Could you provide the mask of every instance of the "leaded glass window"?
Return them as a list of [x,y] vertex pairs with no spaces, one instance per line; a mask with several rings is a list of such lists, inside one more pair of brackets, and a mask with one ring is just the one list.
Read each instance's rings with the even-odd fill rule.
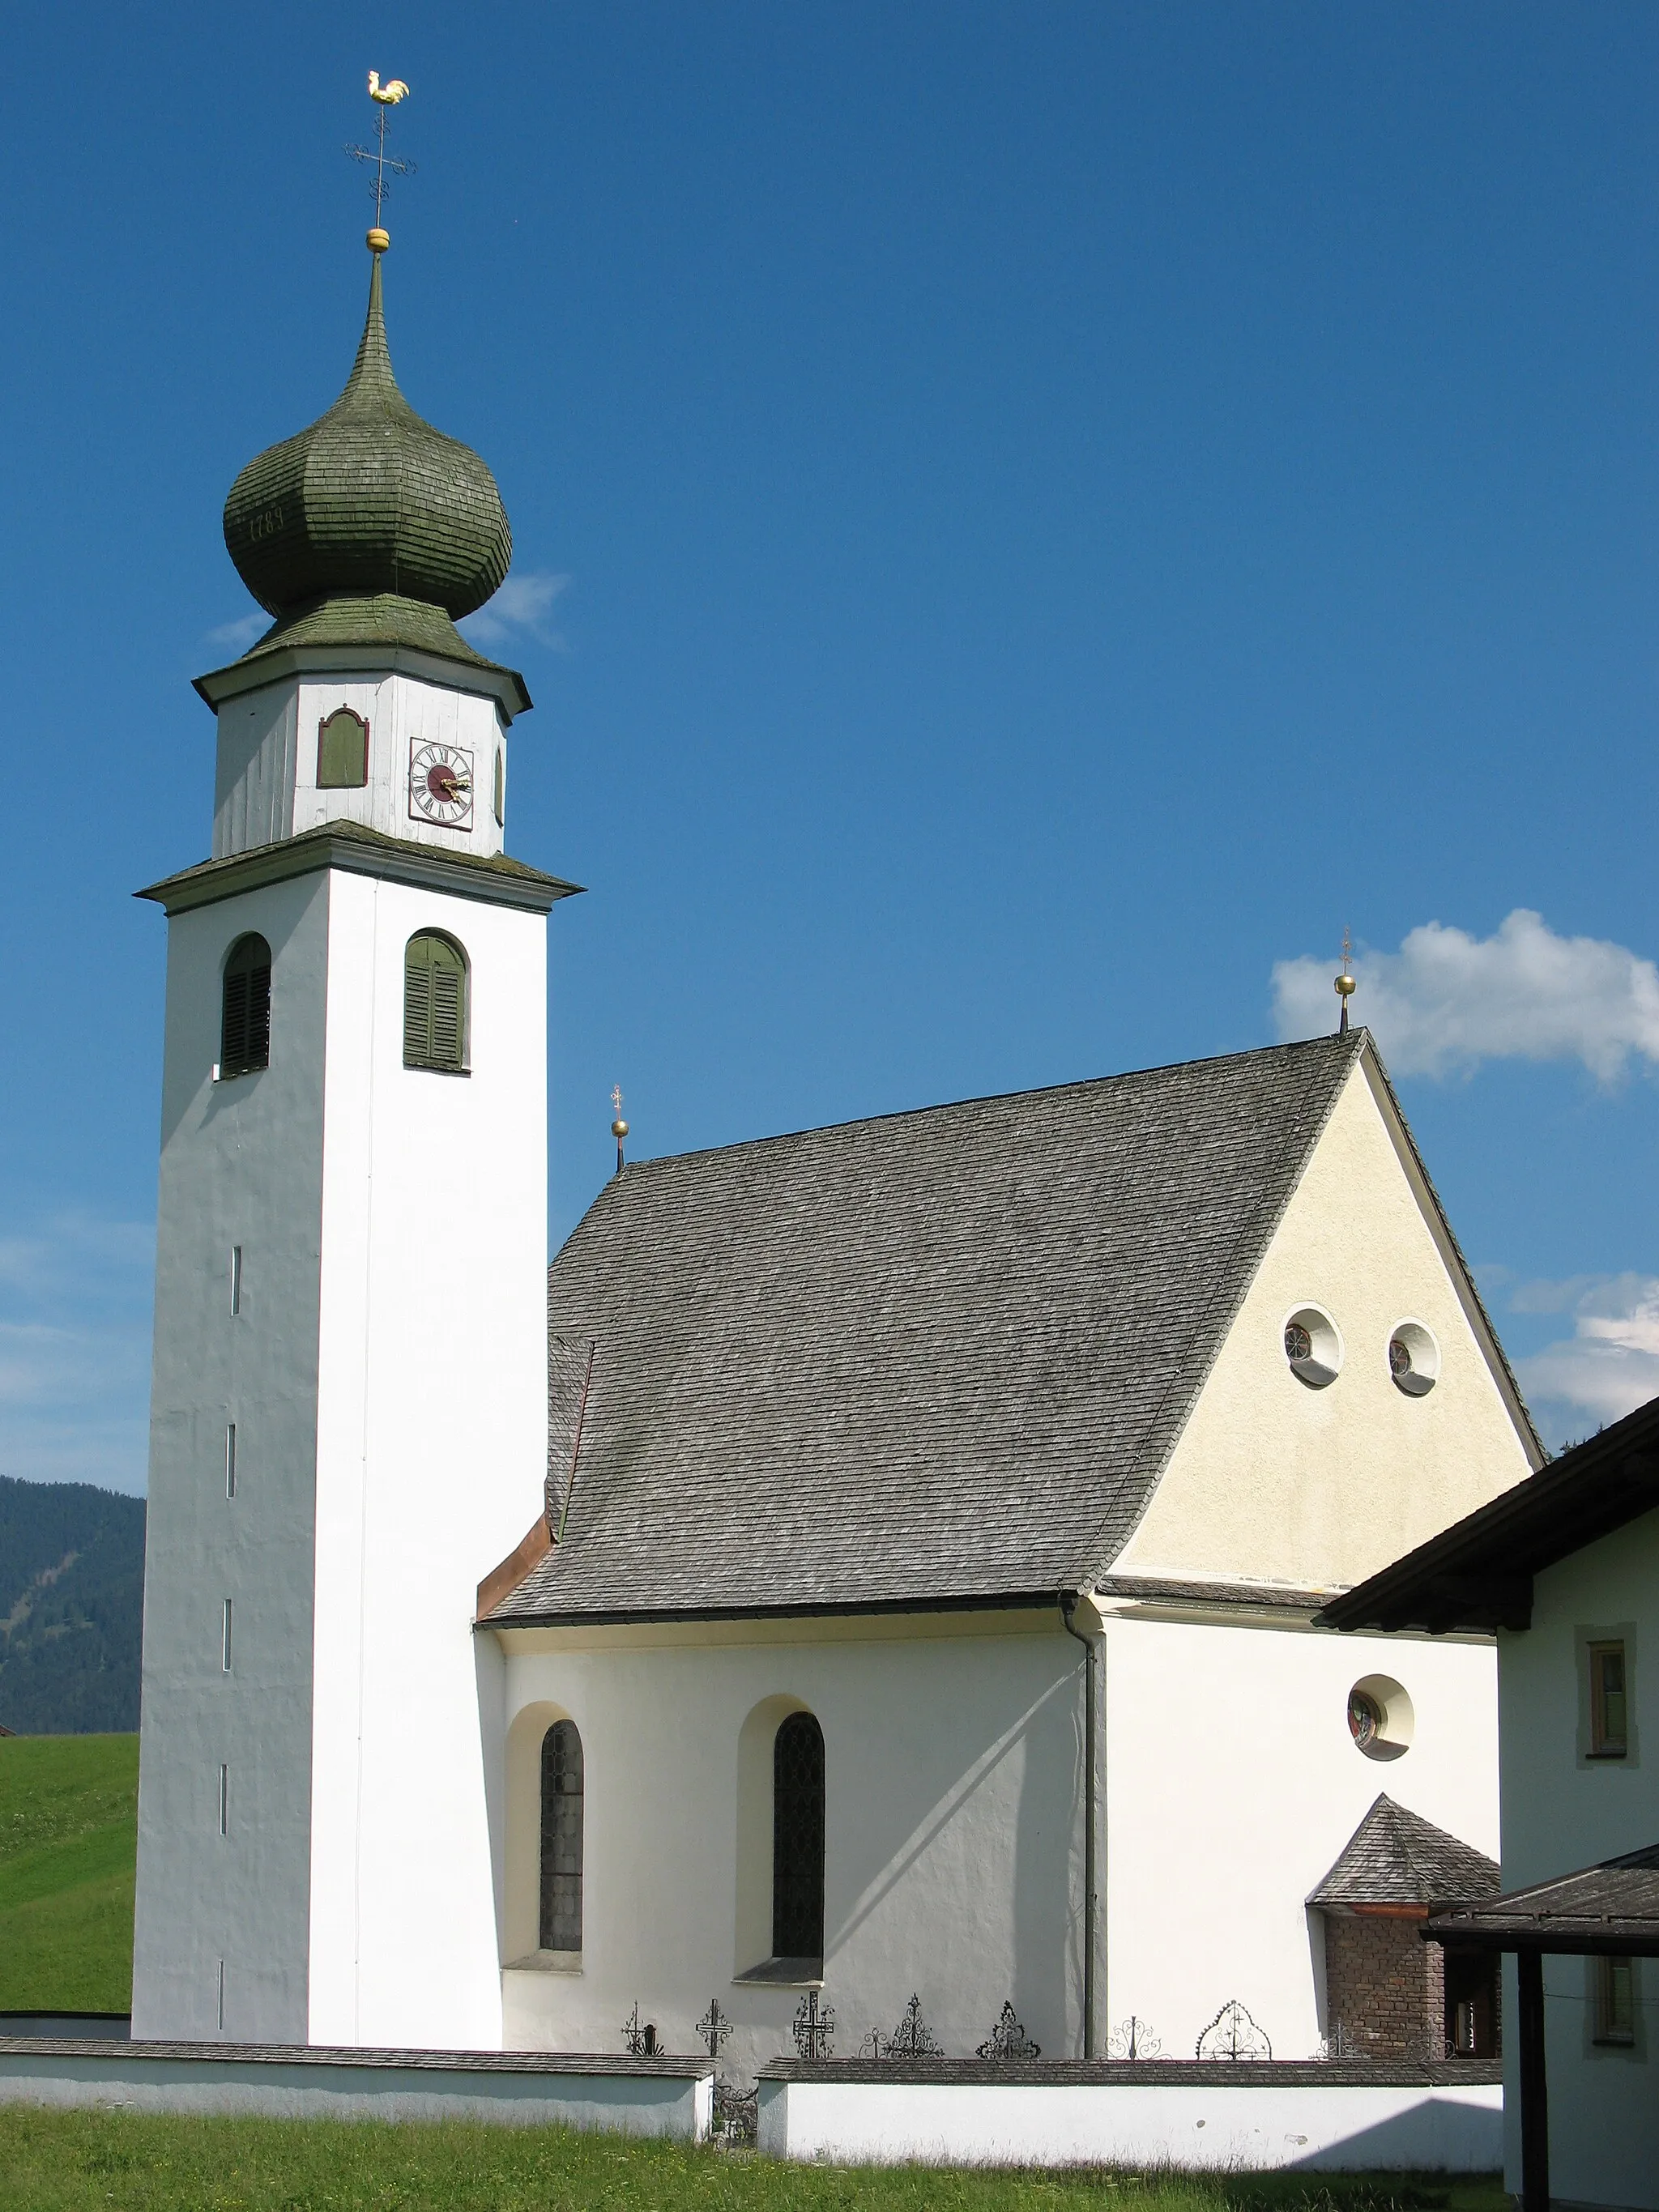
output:
[[823,1959],[825,1800],[824,1743],[820,1724],[810,1712],[788,1715],[778,1729],[774,1745],[773,1954],[774,1957],[818,1960]]
[[454,941],[436,933],[422,933],[410,939],[405,956],[404,1064],[408,1067],[459,1073],[465,1068],[467,970],[465,952]]
[[549,1729],[543,1740],[541,1760],[541,1807],[539,1944],[543,1949],[577,1953],[582,1948],[582,1901],[584,1765],[580,1737],[574,1722],[565,1718]]
[[228,1079],[266,1067],[269,1064],[270,1015],[271,953],[267,941],[261,935],[251,934],[239,939],[232,948],[222,975],[222,1037],[219,1073],[222,1079]]

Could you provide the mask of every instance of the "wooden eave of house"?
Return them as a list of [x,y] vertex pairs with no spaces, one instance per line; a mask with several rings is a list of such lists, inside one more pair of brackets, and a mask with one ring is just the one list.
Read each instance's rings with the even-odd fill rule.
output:
[[1323,1607],[1316,1625],[1344,1630],[1425,1630],[1431,1633],[1528,1630],[1531,1625],[1535,1575],[1659,1507],[1659,1398],[1583,1443]]

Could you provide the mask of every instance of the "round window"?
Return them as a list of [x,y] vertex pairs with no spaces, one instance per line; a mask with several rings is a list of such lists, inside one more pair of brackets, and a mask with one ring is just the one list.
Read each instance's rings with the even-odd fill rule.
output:
[[1408,1397],[1425,1397],[1434,1387],[1441,1370],[1438,1343],[1425,1325],[1412,1319],[1399,1322],[1390,1334],[1388,1346],[1389,1372],[1397,1389]]
[[1414,1729],[1414,1714],[1411,1698],[1401,1683],[1392,1678],[1375,1674],[1356,1682],[1349,1692],[1346,1708],[1347,1726],[1354,1747],[1368,1759],[1384,1762],[1402,1757],[1411,1743]]
[[1295,1376],[1309,1389],[1323,1389],[1334,1380],[1342,1365],[1343,1342],[1332,1318],[1322,1308],[1310,1304],[1293,1310],[1282,1324],[1282,1343],[1285,1358]]

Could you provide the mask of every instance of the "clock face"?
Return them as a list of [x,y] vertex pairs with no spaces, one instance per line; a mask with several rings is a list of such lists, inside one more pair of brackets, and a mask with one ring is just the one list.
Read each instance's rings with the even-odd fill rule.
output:
[[410,817],[447,826],[471,830],[472,816],[472,755],[469,752],[438,743],[411,743],[409,794]]

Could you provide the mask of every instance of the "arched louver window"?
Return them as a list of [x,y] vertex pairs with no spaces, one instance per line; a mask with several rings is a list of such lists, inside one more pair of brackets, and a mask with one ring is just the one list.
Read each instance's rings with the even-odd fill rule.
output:
[[222,1032],[219,1072],[222,1079],[228,1079],[268,1066],[270,1052],[271,953],[268,943],[261,935],[251,934],[239,939],[232,948],[222,971]]
[[404,1064],[408,1067],[460,1073],[465,1066],[467,971],[465,952],[453,940],[435,933],[422,933],[409,939],[405,960]]
[[773,1956],[821,1961],[823,1957],[825,1803],[824,1742],[819,1723],[808,1712],[790,1714],[778,1728],[774,1746]]
[[541,1758],[541,1811],[539,1946],[544,1949],[577,1953],[582,1948],[582,1887],[584,1778],[582,1746],[575,1724],[567,1718],[554,1724],[544,1736]]

